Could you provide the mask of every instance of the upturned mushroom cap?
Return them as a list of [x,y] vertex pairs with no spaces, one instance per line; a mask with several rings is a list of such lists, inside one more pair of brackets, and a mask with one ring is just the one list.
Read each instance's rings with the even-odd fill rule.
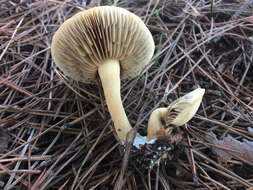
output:
[[81,81],[87,83],[95,83],[98,67],[100,65],[105,61],[109,59],[118,60],[120,64],[120,71],[121,79],[125,79],[134,77],[140,73],[140,72],[150,60],[154,52],[154,41],[148,29],[140,18],[134,14],[122,8],[106,6],[101,6],[82,11],[65,21],[56,32],[52,41],[51,48],[52,56],[58,67],[68,76],[78,81]]
[[188,122],[196,113],[202,101],[203,96],[205,92],[205,89],[199,88],[198,88],[179,98],[174,101],[166,108],[159,108],[153,111],[149,119],[148,124],[148,131],[147,140],[153,139],[158,137],[161,136],[165,136],[170,134],[173,128],[174,127],[181,126]]

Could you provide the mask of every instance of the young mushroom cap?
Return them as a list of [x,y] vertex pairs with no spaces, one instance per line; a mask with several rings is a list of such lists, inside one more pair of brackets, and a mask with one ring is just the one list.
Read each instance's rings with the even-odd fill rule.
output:
[[181,126],[185,124],[187,122],[194,116],[198,109],[202,100],[203,96],[205,92],[205,89],[199,88],[198,88],[174,101],[166,108],[159,108],[153,111],[148,122],[148,131],[147,140],[153,139],[158,137],[160,136],[169,135],[172,130],[174,126]]
[[56,32],[53,37],[51,48],[52,56],[57,66],[68,76],[78,81],[86,83],[96,83],[97,75],[99,75],[103,88],[107,105],[116,129],[118,136],[123,140],[125,140],[127,132],[132,128],[126,116],[122,103],[120,93],[120,79],[126,79],[133,78],[141,72],[151,59],[154,52],[154,42],[151,33],[141,19],[134,14],[122,8],[106,6],[101,6],[80,12],[64,22]]

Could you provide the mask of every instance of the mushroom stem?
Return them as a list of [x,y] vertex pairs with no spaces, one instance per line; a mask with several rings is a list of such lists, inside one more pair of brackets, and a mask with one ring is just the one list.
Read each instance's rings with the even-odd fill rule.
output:
[[127,134],[132,128],[127,117],[124,109],[122,103],[120,89],[120,65],[118,60],[108,60],[103,63],[103,64],[99,65],[98,70],[98,71],[103,88],[105,97],[110,114],[115,126],[116,132],[121,139],[121,140],[125,141],[126,139]]
[[147,139],[148,141],[156,137],[161,135],[161,136],[166,134],[160,134],[158,133],[163,133],[164,129],[164,125],[162,121],[162,117],[163,119],[166,115],[168,111],[168,108],[158,108],[154,110],[151,115],[148,122],[148,126],[152,126],[153,127],[148,127],[148,134]]

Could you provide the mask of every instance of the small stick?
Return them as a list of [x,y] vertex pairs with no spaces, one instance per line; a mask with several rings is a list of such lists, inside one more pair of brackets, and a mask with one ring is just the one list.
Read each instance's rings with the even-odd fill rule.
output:
[[23,170],[9,170],[5,171],[7,170],[3,171],[0,171],[0,174],[9,173],[9,174],[12,173],[19,173],[24,174],[22,173],[33,174],[38,174],[42,171],[40,170],[25,170],[21,169]]
[[[198,185],[199,184],[196,170],[195,161],[192,150],[192,148],[189,148],[191,161],[192,169],[193,181],[195,185]],[[187,132],[186,136],[187,134],[187,138],[188,146],[191,147],[192,147],[189,135]],[[186,127],[185,127],[188,133],[188,128],[186,124]]]

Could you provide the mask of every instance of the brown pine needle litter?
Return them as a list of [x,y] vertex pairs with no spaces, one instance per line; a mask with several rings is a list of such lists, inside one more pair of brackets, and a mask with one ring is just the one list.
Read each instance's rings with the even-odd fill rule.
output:
[[[228,145],[224,146],[219,142],[228,137],[238,144],[247,142],[247,150],[253,151],[253,0],[201,0],[197,1],[185,0],[119,0],[109,1],[95,0],[89,1],[33,0],[0,0],[0,189],[43,190],[65,189],[69,190],[86,189],[121,189],[125,190],[172,189],[194,189],[198,190],[217,189],[250,189],[253,185],[253,163],[249,160],[245,160],[249,155],[238,148],[230,149]],[[57,28],[68,18],[82,10],[101,5],[113,5],[125,8],[141,17],[152,33],[156,46],[154,57],[139,77],[122,83],[121,92],[124,106],[130,122],[142,135],[146,135],[148,119],[153,110],[159,107],[166,106],[175,99],[199,87],[206,89],[202,104],[196,116],[184,126],[177,129],[182,140],[173,151],[146,173],[138,170],[130,163],[135,159],[128,155],[130,146],[123,148],[116,139],[114,128],[105,102],[101,85],[89,85],[76,82],[65,76],[55,65],[51,57],[50,46],[52,37]],[[212,134],[216,137],[217,141],[209,141]],[[223,154],[217,154],[218,149]],[[221,156],[225,154],[233,156]]]

